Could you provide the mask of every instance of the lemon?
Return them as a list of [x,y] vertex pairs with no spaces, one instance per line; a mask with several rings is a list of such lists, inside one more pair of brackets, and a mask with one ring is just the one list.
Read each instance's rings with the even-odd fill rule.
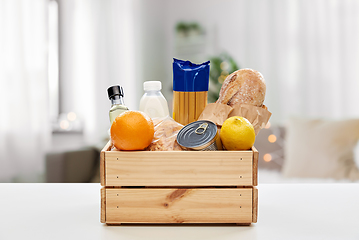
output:
[[253,145],[255,141],[255,132],[253,127],[251,123],[245,118],[237,116],[229,118],[223,123],[220,134],[220,138],[224,147],[228,150],[246,150],[250,149]]

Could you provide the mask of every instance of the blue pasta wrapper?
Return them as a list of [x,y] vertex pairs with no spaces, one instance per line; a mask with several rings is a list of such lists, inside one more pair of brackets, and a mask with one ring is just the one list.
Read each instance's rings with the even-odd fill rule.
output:
[[210,61],[205,62],[201,64],[195,64],[189,61],[178,60],[174,58],[173,67],[173,90],[180,92],[193,92],[208,91],[210,66]]

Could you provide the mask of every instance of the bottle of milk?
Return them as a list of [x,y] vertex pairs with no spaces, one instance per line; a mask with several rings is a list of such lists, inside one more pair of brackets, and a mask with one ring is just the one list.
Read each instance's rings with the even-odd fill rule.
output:
[[169,115],[169,111],[167,102],[161,92],[162,86],[161,82],[159,81],[147,81],[143,83],[144,90],[145,92],[140,101],[140,105],[139,110],[146,113],[147,114],[152,118],[158,118],[165,117]]

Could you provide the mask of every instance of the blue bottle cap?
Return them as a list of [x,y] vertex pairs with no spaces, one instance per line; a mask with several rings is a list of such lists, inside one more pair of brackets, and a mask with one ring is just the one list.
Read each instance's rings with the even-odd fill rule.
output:
[[195,64],[189,61],[178,60],[174,58],[173,67],[173,90],[183,92],[191,92],[208,91],[210,66],[210,61],[205,62],[201,64]]

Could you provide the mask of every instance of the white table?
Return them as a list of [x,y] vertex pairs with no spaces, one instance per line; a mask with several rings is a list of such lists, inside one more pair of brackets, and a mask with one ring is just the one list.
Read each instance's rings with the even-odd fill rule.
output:
[[236,240],[243,239],[326,239],[359,239],[359,184],[263,184],[258,186],[259,192],[259,202],[258,223],[253,224],[249,227],[230,226],[108,226],[100,223],[99,219],[100,207],[100,184],[0,184],[0,240],[15,239],[60,240],[73,239],[104,239],[108,240],[115,239],[157,239],[175,240],[204,239],[208,240],[215,239],[225,240],[230,239]]

